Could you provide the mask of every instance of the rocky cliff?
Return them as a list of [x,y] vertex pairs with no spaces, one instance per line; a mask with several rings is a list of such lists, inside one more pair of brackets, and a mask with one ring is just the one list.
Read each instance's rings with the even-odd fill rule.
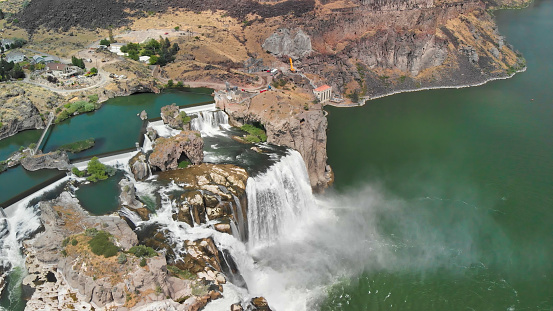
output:
[[326,144],[327,138],[326,134],[327,120],[321,105],[313,102],[309,94],[303,94],[295,92],[282,90],[276,90],[260,94],[252,99],[248,99],[239,104],[229,102],[225,96],[215,96],[216,102],[218,107],[225,110],[236,125],[247,123],[259,123],[263,125],[267,133],[267,141],[274,144],[290,147],[300,152],[305,162],[313,189],[318,192],[327,187],[332,180],[332,173],[330,168],[327,164]]
[[200,164],[203,160],[203,141],[198,131],[181,131],[178,135],[167,138],[161,137],[156,139],[155,142],[154,149],[149,158],[149,164],[158,168],[163,171],[175,169],[177,168],[179,160],[184,155],[193,164]]
[[23,167],[27,170],[32,171],[43,169],[48,169],[69,170],[70,168],[69,158],[66,152],[62,151],[57,151],[44,154],[29,155],[21,159],[21,163]]
[[45,125],[39,111],[29,96],[24,89],[16,84],[8,83],[2,83],[0,86],[0,139],[13,135],[21,131],[31,129],[39,129],[44,128]]

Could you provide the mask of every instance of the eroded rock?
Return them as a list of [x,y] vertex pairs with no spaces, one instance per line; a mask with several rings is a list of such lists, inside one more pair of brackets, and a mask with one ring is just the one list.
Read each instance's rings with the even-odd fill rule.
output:
[[42,169],[47,169],[70,170],[70,165],[68,156],[65,151],[55,151],[50,153],[42,154],[37,154],[32,156],[28,156],[21,158],[21,164],[25,169],[30,171],[34,171]]
[[177,169],[179,159],[184,155],[189,159],[192,164],[200,164],[203,160],[203,141],[199,132],[195,131],[181,131],[178,135],[168,138],[161,137],[156,139],[154,149],[149,158],[150,165],[157,167],[163,171]]
[[141,151],[129,160],[129,165],[133,174],[135,179],[141,181],[142,181],[149,177],[151,173],[149,163],[148,165],[146,154],[145,154]]

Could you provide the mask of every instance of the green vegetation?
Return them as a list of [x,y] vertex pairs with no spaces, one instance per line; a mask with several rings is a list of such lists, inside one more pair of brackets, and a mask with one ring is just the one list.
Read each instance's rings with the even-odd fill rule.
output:
[[196,277],[197,276],[193,273],[187,270],[182,270],[175,266],[172,266],[168,265],[167,268],[168,272],[173,276],[183,279],[194,280]]
[[179,31],[180,30],[180,26],[178,26],[174,27],[175,32],[176,31]]
[[70,240],[68,236],[67,238],[65,238],[62,242],[62,247],[66,247],[69,243]]
[[273,81],[272,85],[277,88],[281,88],[285,86],[288,82],[288,80],[283,78],[275,81]]
[[128,57],[134,60],[139,60],[139,56],[150,56],[150,64],[163,66],[175,60],[175,56],[179,50],[179,46],[175,42],[172,46],[168,38],[164,39],[160,37],[159,41],[154,39],[152,39],[145,43],[141,44],[130,43],[121,47],[121,52],[128,53]]
[[11,79],[21,79],[25,77],[23,70],[19,64],[14,64],[13,62],[9,62],[9,64],[3,57],[0,61],[0,82],[3,81],[7,81]]
[[188,161],[182,161],[178,163],[178,168],[183,168],[183,169],[188,167],[191,163]]
[[168,88],[172,88],[174,85],[174,84],[173,80],[169,79],[171,80],[168,80],[167,86]]
[[183,125],[184,125],[188,124],[191,120],[191,118],[187,115],[185,111],[181,111],[179,114],[180,117],[183,123]]
[[96,67],[92,67],[88,73],[87,72],[86,76],[93,76],[98,74],[98,69]]
[[71,245],[74,246],[75,246],[79,243],[78,242],[76,239],[72,239],[71,241]]
[[141,258],[140,263],[139,262],[140,267],[142,267],[146,266],[147,262],[145,258]]
[[123,264],[127,262],[127,257],[124,253],[120,253],[117,258],[117,260],[119,264]]
[[109,176],[113,176],[115,173],[114,169],[101,163],[98,159],[97,157],[93,157],[89,162],[87,167],[87,171],[88,175],[87,180],[94,182],[107,179]]
[[98,95],[94,94],[89,96],[88,101],[82,100],[71,103],[64,104],[64,109],[57,117],[55,121],[58,123],[65,120],[71,116],[77,113],[84,113],[94,111],[97,107]]
[[110,46],[111,43],[109,39],[105,38],[106,39],[102,39],[99,44],[101,45]]
[[150,247],[142,245],[138,245],[130,248],[129,252],[137,257],[153,257],[158,255],[156,251]]
[[58,150],[61,150],[73,153],[77,153],[91,148],[95,145],[95,141],[92,137],[88,139],[84,140],[67,144],[63,145],[58,148]]
[[248,133],[248,135],[244,136],[244,138],[247,142],[252,143],[266,142],[267,141],[267,137],[266,133],[263,129],[250,124],[246,124],[241,127],[241,131],[242,130]]
[[405,75],[401,75],[403,76],[400,76],[399,81],[402,83],[406,80],[406,76]]
[[95,228],[87,228],[85,231],[85,236],[92,237],[96,236],[99,231]]
[[75,66],[76,66],[82,69],[85,69],[85,66],[84,59],[75,57],[76,56],[72,56],[72,65]]
[[82,177],[86,176],[86,171],[80,171],[77,167],[73,167],[71,171],[72,171],[72,173],[78,177]]
[[359,92],[358,90],[354,90],[353,92],[346,95],[346,97],[350,98],[352,101],[356,103],[359,102],[360,96],[359,97]]
[[117,246],[111,241],[111,235],[105,231],[101,230],[96,233],[96,235],[88,242],[92,252],[98,256],[102,255],[107,258],[117,255],[119,250]]
[[3,123],[1,121],[0,123],[0,128],[4,127],[3,126]]

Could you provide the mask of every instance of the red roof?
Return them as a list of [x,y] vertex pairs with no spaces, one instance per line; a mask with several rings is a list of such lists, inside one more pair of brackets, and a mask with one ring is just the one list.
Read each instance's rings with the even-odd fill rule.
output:
[[323,85],[317,88],[313,90],[315,91],[318,92],[324,91],[331,88],[331,87],[327,85]]
[[66,64],[58,63],[51,63],[46,65],[46,68],[49,70],[63,71],[67,66]]

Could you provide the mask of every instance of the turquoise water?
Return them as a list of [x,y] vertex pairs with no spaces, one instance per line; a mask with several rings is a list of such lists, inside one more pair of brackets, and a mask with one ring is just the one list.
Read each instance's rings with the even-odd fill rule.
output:
[[[337,194],[350,198],[359,219],[375,225],[359,233],[359,241],[352,241],[352,246],[366,249],[353,265],[362,271],[344,279],[330,289],[321,310],[551,310],[553,305],[553,166],[553,93],[551,88],[553,37],[553,1],[538,1],[528,9],[496,12],[500,32],[527,58],[528,70],[508,80],[494,81],[480,87],[456,90],[440,90],[401,94],[367,102],[364,107],[348,109],[329,108],[329,161],[335,172]],[[348,210],[341,215],[347,220]]]
[[108,179],[94,183],[79,186],[79,188],[76,192],[76,196],[83,208],[84,208],[94,215],[104,215],[113,212],[119,208],[119,188],[118,183],[124,176],[123,171],[118,171],[115,176],[109,177]]
[[[161,107],[174,103],[178,105],[189,105],[213,100],[208,89],[199,89],[192,92],[171,91],[160,94],[148,93],[110,99],[97,111],[76,116],[54,126],[50,131],[44,143],[44,151],[48,152],[54,150],[61,145],[90,138],[96,138],[95,147],[77,154],[70,154],[71,159],[79,158],[136,147],[134,143],[138,142],[140,129],[143,123],[137,115],[143,110],[147,111],[149,118],[159,117]],[[26,172],[20,166],[0,174],[0,184],[3,188],[0,192],[0,202],[3,202],[55,176],[60,171],[48,170],[43,170],[35,172]],[[26,145],[38,141],[41,131],[25,131],[0,142],[0,153],[8,155],[18,149],[20,145]]]

